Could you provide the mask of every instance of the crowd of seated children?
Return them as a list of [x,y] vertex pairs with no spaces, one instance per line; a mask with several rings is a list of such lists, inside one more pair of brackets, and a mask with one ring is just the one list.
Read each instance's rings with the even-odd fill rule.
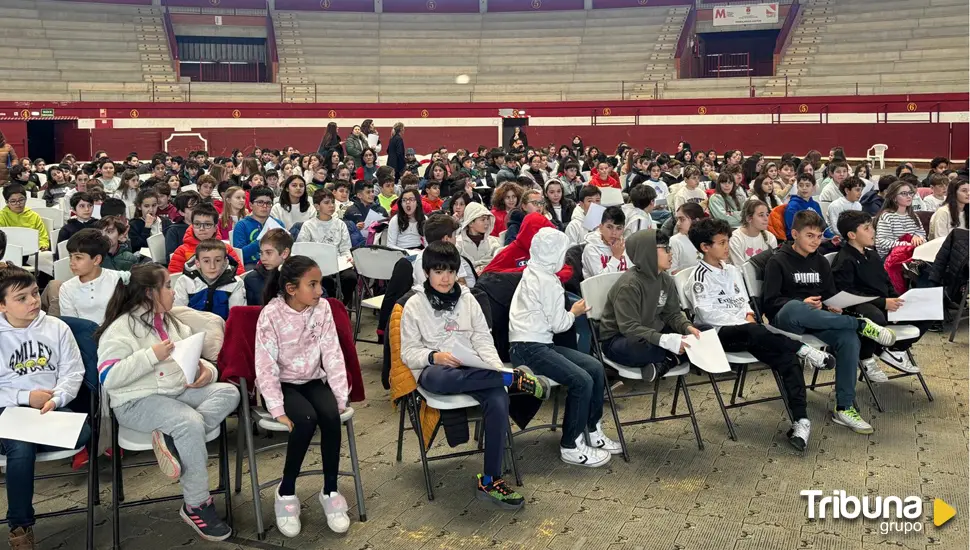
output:
[[207,239],[199,242],[192,257],[184,264],[182,275],[173,286],[176,306],[188,306],[196,310],[214,313],[227,320],[230,307],[246,304],[244,283],[236,274],[238,267],[236,260],[229,258],[226,245],[221,240]]
[[215,366],[201,358],[196,380],[188,380],[171,356],[175,343],[188,337],[192,330],[172,312],[175,296],[167,269],[157,263],[132,267],[129,284],[117,286],[109,301],[104,322],[95,335],[98,346],[98,368],[100,381],[119,424],[138,432],[152,433],[153,448],[161,470],[168,478],[179,481],[184,499],[179,511],[181,518],[207,541],[223,541],[233,533],[217,511],[209,492],[208,454],[204,436],[221,425],[228,414],[236,410],[239,402],[239,390],[230,384],[216,382],[218,374]]
[[697,203],[685,203],[676,209],[674,217],[675,228],[674,233],[670,238],[669,243],[672,255],[670,273],[674,274],[698,264],[698,250],[688,237],[691,226],[699,220],[705,218],[705,214],[701,206]]
[[[494,216],[486,207],[479,203],[471,202],[463,209],[459,227],[454,242],[463,258],[467,258],[472,264],[478,274],[490,262],[500,247],[499,239],[490,235],[494,224]],[[426,236],[428,230],[426,225]]]
[[[304,256],[287,257],[272,273],[265,288],[265,306],[260,312],[257,324],[255,362],[256,382],[270,415],[289,429],[281,481],[274,492],[276,525],[284,536],[295,537],[301,532],[300,501],[296,494],[296,482],[310,444],[317,428],[321,431],[320,441],[324,484],[318,496],[330,529],[336,533],[346,533],[350,524],[346,499],[338,492],[337,482],[339,470],[341,435],[341,414],[348,406],[349,387],[343,357],[329,303],[322,299],[321,270],[312,260]],[[314,194],[330,191],[319,189]]]
[[882,209],[875,218],[874,223],[876,228],[875,243],[876,249],[881,258],[885,260],[892,250],[898,246],[905,245],[919,246],[926,241],[926,233],[913,208],[913,203],[916,192],[916,187],[906,181],[896,181],[886,190]]
[[392,248],[405,249],[413,249],[422,248],[425,243],[423,234],[424,230],[425,214],[420,205],[420,192],[414,188],[403,191],[399,200],[401,207],[397,213],[389,220],[387,231],[388,233],[387,246]]
[[[273,205],[274,197],[273,191],[264,186],[250,190],[250,204],[253,212],[248,216],[237,222],[233,230],[232,247],[242,249],[242,260],[245,270],[251,270],[259,260],[259,237],[264,225],[270,217],[270,211]],[[282,227],[286,227],[281,220],[273,218],[276,223]]]
[[625,251],[625,240],[623,235],[625,223],[625,216],[620,206],[610,206],[603,212],[601,224],[597,228],[586,235],[582,257],[583,273],[585,279],[599,274],[626,271],[630,265],[630,260]]
[[803,210],[795,215],[791,229],[793,242],[785,243],[767,262],[764,274],[763,301],[764,314],[775,327],[796,334],[811,334],[828,344],[836,359],[836,406],[832,416],[833,422],[863,434],[873,433],[872,427],[862,417],[854,404],[857,369],[860,359],[860,337],[871,339],[883,346],[892,346],[897,338],[892,331],[866,318],[843,315],[841,309],[824,305],[824,301],[838,293],[829,262],[818,251],[825,229],[825,223],[814,210]]
[[[42,414],[56,410],[66,411],[68,405],[77,395],[83,380],[85,370],[76,340],[67,324],[41,310],[41,301],[36,280],[28,271],[10,265],[0,270],[0,348],[5,359],[0,370],[0,415],[8,407],[29,407],[40,410]],[[14,549],[33,549],[35,542],[35,514],[33,504],[35,476],[35,461],[38,453],[59,451],[64,449],[12,439],[0,439],[0,451],[6,459],[5,479],[9,546]],[[87,443],[91,435],[90,424],[84,423],[74,448],[80,448]]]
[[806,394],[802,365],[820,369],[834,367],[835,357],[783,335],[771,332],[763,325],[757,323],[746,292],[740,269],[728,263],[730,256],[729,239],[733,229],[723,220],[708,218],[693,224],[689,230],[689,240],[703,256],[683,290],[689,302],[683,306],[693,310],[694,326],[709,326],[718,330],[718,337],[725,352],[748,352],[777,372],[781,378],[794,421],[787,435],[790,443],[801,452],[807,447],[811,426],[806,409]]
[[626,248],[633,265],[614,285],[609,292],[601,321],[600,336],[606,358],[626,366],[641,369],[644,382],[662,376],[681,362],[680,355],[684,353],[684,334],[700,335],[681,310],[674,280],[667,272],[672,264],[668,238],[654,230],[645,230],[636,233],[626,241]]
[[[549,387],[527,371],[518,368],[509,373],[496,351],[486,319],[478,302],[467,288],[457,283],[457,273],[462,260],[454,244],[438,241],[432,243],[423,251],[420,260],[425,279],[405,305],[401,321],[402,358],[421,386],[431,392],[442,394],[466,394],[478,401],[481,407],[484,426],[484,470],[477,477],[476,498],[509,509],[520,509],[526,500],[502,479],[502,466],[509,423],[508,416],[509,401],[507,388],[529,393],[539,398],[548,398]],[[460,346],[465,353],[472,353],[489,368],[464,367],[453,353]]]
[[600,204],[601,200],[601,193],[600,188],[592,185],[585,185],[579,190],[577,207],[574,210],[570,221],[565,230],[570,246],[585,243],[585,236],[590,232],[584,226],[585,217],[592,203]]
[[933,215],[930,220],[930,239],[943,238],[955,228],[968,228],[968,219],[970,219],[970,182],[965,179],[955,179],[949,182],[947,189],[947,194],[944,204]]
[[[332,245],[336,249],[338,257],[350,257],[351,243],[349,230],[343,220],[335,217],[336,207],[334,196],[330,190],[323,188],[315,191],[313,195],[313,204],[318,216],[304,222],[297,237],[295,242],[312,242]],[[332,277],[327,277],[322,281],[328,295],[340,295],[346,303],[350,303],[357,281],[357,273],[353,267],[349,267],[339,272],[339,279],[342,293],[338,294]],[[261,250],[264,245],[260,244]]]
[[621,208],[626,218],[623,233],[624,238],[628,238],[633,234],[639,231],[656,228],[656,222],[653,216],[657,194],[656,189],[652,186],[644,183],[635,186],[630,192],[630,202],[622,205]]
[[729,241],[731,263],[739,268],[748,260],[766,250],[774,250],[778,247],[777,238],[768,230],[770,210],[765,202],[752,198],[745,202],[742,213],[742,225],[734,230]]
[[129,278],[129,272],[102,268],[102,262],[109,256],[110,240],[95,228],[86,228],[75,233],[67,242],[67,250],[69,254],[71,271],[74,276],[59,287],[58,301],[61,315],[90,320],[100,325],[104,321],[107,305],[105,298],[113,293],[119,282],[126,283]]
[[[182,273],[186,264],[196,253],[196,248],[202,240],[218,239],[218,223],[219,215],[216,209],[210,204],[203,202],[188,207],[187,219],[192,225],[185,231],[182,244],[171,254],[168,266],[169,273]],[[236,273],[241,275],[244,271],[241,258],[237,257],[236,250],[224,244],[230,257],[236,265]]]
[[845,170],[841,167],[837,167],[835,179],[838,183],[833,182],[827,189],[831,189],[837,185],[841,195],[830,202],[825,213],[825,217],[829,231],[838,236],[844,237],[838,229],[838,221],[841,214],[846,211],[862,211],[861,199],[865,185],[864,181],[857,177],[839,178]]
[[0,227],[23,227],[38,230],[39,246],[41,251],[50,250],[50,237],[41,216],[26,206],[27,192],[24,187],[18,184],[11,184],[3,188],[3,197],[6,204],[0,212]]
[[285,228],[289,229],[298,223],[313,219],[315,212],[310,202],[310,192],[303,177],[298,175],[292,175],[284,181],[278,203],[274,204],[270,212],[270,216],[280,221]]

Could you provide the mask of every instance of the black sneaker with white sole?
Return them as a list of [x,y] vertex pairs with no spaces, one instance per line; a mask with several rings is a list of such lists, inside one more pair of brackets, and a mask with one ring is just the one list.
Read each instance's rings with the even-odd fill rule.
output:
[[232,530],[222,519],[219,515],[213,502],[212,496],[206,502],[197,507],[191,507],[184,503],[180,510],[180,515],[184,521],[194,528],[201,538],[206,540],[215,542],[227,540],[232,534]]

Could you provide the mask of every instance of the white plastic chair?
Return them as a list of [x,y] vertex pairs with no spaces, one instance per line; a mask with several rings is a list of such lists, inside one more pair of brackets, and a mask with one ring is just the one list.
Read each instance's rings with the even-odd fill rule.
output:
[[184,275],[181,273],[172,273],[174,274],[170,274],[170,278],[171,286],[174,288],[176,281]]
[[[690,417],[699,450],[704,450],[704,445],[699,432],[699,427],[689,393],[685,378],[689,371],[689,363],[685,362],[653,381],[653,391],[640,391],[628,392],[618,396],[614,396],[609,380],[605,385],[610,407],[625,461],[629,462],[629,454],[622,427]],[[603,364],[604,368],[608,366],[617,372],[621,378],[633,381],[643,381],[641,369],[620,364],[607,358],[604,354],[602,344],[599,340],[597,324],[601,319],[608,301],[608,295],[612,287],[624,273],[604,273],[585,279],[581,284],[582,295],[590,309],[586,314],[591,329],[593,346],[596,358]],[[651,413],[649,418],[636,420],[620,421],[615,399],[640,396],[652,395]],[[671,416],[656,417],[657,396],[661,379],[675,379],[675,390]],[[676,414],[677,397],[682,389],[689,414]]]
[[624,204],[622,193],[620,189],[606,187],[600,188],[601,194],[601,199],[600,203],[603,207],[616,206]]
[[22,249],[20,246],[8,244],[6,248],[5,253],[1,260],[12,266],[22,267],[23,257]]
[[878,162],[881,170],[885,168],[885,153],[889,146],[885,144],[875,144],[867,150],[867,160],[874,162],[872,163]]
[[34,266],[27,268],[30,270],[36,270],[39,262],[39,232],[33,228],[13,227],[3,227],[2,231],[6,234],[7,238],[8,246],[13,245],[19,246],[21,249],[22,256],[34,256]]
[[26,198],[26,207],[32,210],[35,210],[39,208],[46,208],[47,204],[44,199],[34,198]]
[[[398,260],[407,256],[405,251],[379,247],[360,247],[352,250],[352,255],[358,275],[358,285],[364,283],[364,279],[369,279],[375,281],[386,281],[391,279],[394,267]],[[356,309],[357,315],[354,333],[355,342],[358,340],[361,319],[362,309],[381,310],[384,295],[363,299],[363,291],[358,291]],[[380,343],[376,341],[359,340],[372,343]]]
[[337,296],[339,300],[343,301],[342,288],[339,278],[340,269],[337,248],[333,245],[325,243],[311,242],[297,242],[292,247],[292,254],[307,256],[316,262],[324,277],[333,277]]
[[49,241],[52,239],[56,239],[56,234],[54,231],[54,222],[51,218],[45,217],[41,217],[48,235]]
[[69,256],[69,253],[67,247],[67,240],[57,242],[57,248],[58,258],[65,258]]
[[74,277],[70,267],[70,258],[66,257],[55,261],[53,265],[54,279],[56,281],[66,281]]
[[150,252],[150,256],[154,262],[165,264],[166,262],[165,237],[162,233],[155,235],[151,235],[147,240],[148,247]]
[[[50,219],[52,222],[53,231],[58,231],[64,224],[64,212],[58,208],[40,207],[31,209],[43,218]],[[55,237],[52,233],[51,238]]]

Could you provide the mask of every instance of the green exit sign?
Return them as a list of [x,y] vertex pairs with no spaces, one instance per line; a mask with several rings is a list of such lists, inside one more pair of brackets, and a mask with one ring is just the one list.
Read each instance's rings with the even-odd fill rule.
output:
[[55,113],[54,109],[42,109],[41,112],[41,116],[46,117],[52,117],[56,114]]

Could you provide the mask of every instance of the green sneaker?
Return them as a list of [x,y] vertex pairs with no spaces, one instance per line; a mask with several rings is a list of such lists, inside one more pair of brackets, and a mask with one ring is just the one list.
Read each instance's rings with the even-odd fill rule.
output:
[[550,393],[550,387],[545,379],[534,375],[528,367],[523,366],[513,369],[513,382],[511,388],[513,390],[532,395],[537,398],[543,400],[548,400]]
[[871,425],[864,421],[854,406],[843,410],[837,410],[833,411],[832,419],[834,423],[847,427],[860,434],[872,434],[874,430]]
[[480,500],[488,501],[503,509],[517,510],[523,507],[524,503],[524,499],[521,495],[510,488],[502,478],[494,478],[491,483],[483,486],[483,474],[477,474],[477,498]]
[[896,335],[892,330],[877,324],[865,317],[860,317],[860,320],[864,322],[865,326],[859,331],[859,334],[876,342],[885,348],[896,343]]

